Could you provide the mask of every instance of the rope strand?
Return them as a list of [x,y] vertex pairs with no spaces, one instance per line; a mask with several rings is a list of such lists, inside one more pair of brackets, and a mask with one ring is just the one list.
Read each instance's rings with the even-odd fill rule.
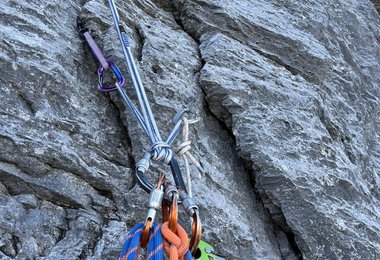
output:
[[182,157],[185,163],[185,168],[187,180],[188,189],[188,193],[191,198],[192,196],[192,190],[191,177],[189,163],[188,159],[196,166],[199,172],[199,176],[200,178],[200,174],[204,174],[205,172],[204,168],[201,165],[193,156],[190,152],[191,146],[191,142],[189,139],[189,125],[194,123],[199,122],[200,119],[197,119],[189,120],[185,117],[182,117],[183,124],[182,133],[182,143],[175,149],[175,153]]
[[[137,259],[137,254],[141,237],[144,227],[144,223],[140,223],[133,227],[128,234],[122,250],[121,254],[119,258],[121,260],[133,260]],[[161,227],[156,223],[154,223],[152,228],[150,232],[149,244],[148,245],[147,260],[163,260],[163,239],[161,231]]]

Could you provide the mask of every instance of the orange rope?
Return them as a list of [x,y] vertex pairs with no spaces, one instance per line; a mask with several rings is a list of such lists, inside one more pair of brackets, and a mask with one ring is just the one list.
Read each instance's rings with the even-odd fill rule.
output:
[[161,230],[163,235],[165,239],[164,242],[164,251],[170,255],[170,260],[173,260],[184,259],[185,254],[188,252],[189,248],[189,242],[187,234],[185,230],[177,223],[176,228],[176,233],[174,233],[170,230],[169,225],[169,221],[167,221],[162,225]]

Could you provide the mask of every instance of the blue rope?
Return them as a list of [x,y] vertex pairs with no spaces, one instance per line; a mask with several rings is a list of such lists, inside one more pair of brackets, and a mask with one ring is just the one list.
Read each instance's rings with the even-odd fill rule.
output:
[[128,234],[127,238],[124,244],[120,257],[120,259],[124,259],[128,254],[128,256],[127,260],[134,260],[135,258],[136,252],[138,251],[138,247],[141,237],[143,231],[144,225],[143,223],[139,223],[133,228],[131,230]]
[[154,223],[152,228],[151,231],[151,235],[148,246],[148,260],[162,260],[164,251],[163,250],[163,240],[160,226],[156,223]]
[[185,258],[185,260],[192,260],[192,256],[190,250],[186,253]]
[[[144,227],[144,223],[140,223],[133,227],[130,231],[127,236],[127,238],[123,246],[122,251],[120,255],[120,260],[134,260],[138,251],[141,238]],[[153,223],[153,227],[150,231],[150,237],[148,247],[148,251],[147,253],[149,257],[148,260],[163,260],[163,240],[161,231],[160,227],[157,223]],[[191,254],[189,259],[191,259]]]

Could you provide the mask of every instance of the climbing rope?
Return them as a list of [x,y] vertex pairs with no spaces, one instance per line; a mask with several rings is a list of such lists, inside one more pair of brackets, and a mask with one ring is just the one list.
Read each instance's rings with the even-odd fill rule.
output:
[[133,228],[131,230],[128,234],[121,253],[120,258],[122,260],[130,260],[135,259],[135,257],[139,247],[140,240],[144,225],[143,223],[139,223]]
[[[125,242],[123,246],[121,254],[119,260],[135,260],[140,246],[139,246],[141,238],[144,228],[144,223],[140,223],[133,227],[128,234]],[[159,260],[163,259],[163,242],[161,230],[160,226],[156,223],[154,223],[150,233],[147,256],[147,260]]]
[[162,234],[165,238],[164,242],[164,246],[165,252],[169,254],[170,258],[170,260],[186,259],[192,259],[190,250],[189,249],[189,242],[186,231],[177,223],[176,228],[176,232],[174,233],[169,227],[169,222],[164,222],[161,228]]
[[187,180],[187,184],[188,192],[189,196],[192,197],[192,190],[191,177],[189,163],[188,159],[190,159],[193,164],[197,167],[198,171],[202,174],[206,173],[204,169],[201,165],[194,157],[190,152],[191,146],[191,142],[189,139],[189,125],[192,124],[199,122],[200,119],[197,119],[189,120],[185,117],[182,117],[183,122],[182,133],[182,143],[175,149],[175,153],[182,157],[184,161]]
[[[177,203],[181,200],[181,204],[186,213],[192,218],[192,228],[191,239],[189,243],[189,248],[192,254],[194,254],[198,246],[202,232],[201,227],[201,223],[198,211],[198,207],[193,200],[187,193],[173,185],[169,182],[165,182],[164,189],[165,198],[162,202],[162,210],[163,222],[169,221],[169,227],[172,232],[176,233],[177,222],[178,216],[178,208]],[[169,208],[169,203],[171,205]]]
[[150,260],[158,260],[162,259],[163,255],[163,240],[161,231],[161,227],[155,223],[152,230],[153,230],[150,235],[148,247],[148,252],[147,259]]
[[121,260],[125,260],[134,259],[136,253],[139,247],[145,248],[148,243],[148,259],[153,259],[158,260],[162,259],[163,251],[163,245],[162,236],[159,225],[154,222],[156,212],[159,208],[163,198],[164,193],[162,190],[162,188],[165,177],[164,175],[161,175],[158,180],[156,187],[152,190],[150,194],[150,198],[148,202],[148,211],[145,223],[141,223],[136,225],[129,233],[123,247],[121,255]]
[[165,252],[169,254],[171,260],[184,259],[185,255],[187,259],[191,259],[191,254],[189,248],[189,242],[188,237],[186,232],[178,222],[178,201],[179,196],[178,191],[172,185],[167,192],[169,196],[168,197],[171,201],[171,205],[169,208],[168,205],[169,201],[164,199],[162,207],[163,215],[164,222],[161,228],[162,233],[164,238],[164,248]]

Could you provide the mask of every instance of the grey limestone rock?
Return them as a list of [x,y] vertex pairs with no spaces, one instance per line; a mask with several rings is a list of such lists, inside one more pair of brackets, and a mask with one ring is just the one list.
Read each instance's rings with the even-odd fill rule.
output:
[[[131,40],[133,53],[162,135],[166,136],[171,129],[173,116],[192,103],[188,118],[201,117],[201,121],[191,127],[192,153],[204,166],[206,173],[200,176],[192,165],[194,198],[199,205],[203,224],[203,239],[213,245],[218,256],[227,259],[380,259],[380,105],[380,17],[371,1],[286,1],[146,0],[142,1],[116,1]],[[117,93],[106,94],[97,91],[96,62],[76,31],[76,16],[82,16],[108,58],[116,62],[125,74],[126,69],[106,1],[91,0],[45,1],[4,0],[0,4],[1,49],[0,58],[0,223],[0,259],[117,259],[127,232],[137,223],[145,220],[147,196],[133,178],[134,165],[151,145]],[[150,180],[155,180],[160,172],[171,172],[167,166],[153,164],[149,172]],[[126,88],[132,99],[137,100],[128,78]],[[181,213],[180,220],[188,230],[190,224],[186,215]]]

